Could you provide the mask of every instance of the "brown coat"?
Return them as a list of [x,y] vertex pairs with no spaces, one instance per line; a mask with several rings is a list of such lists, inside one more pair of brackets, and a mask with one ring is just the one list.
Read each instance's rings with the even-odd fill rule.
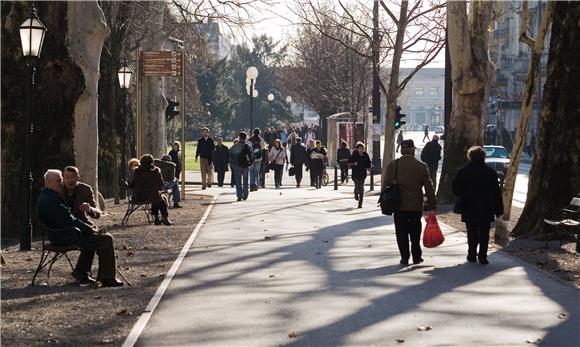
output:
[[[426,164],[416,159],[411,155],[405,155],[398,159],[397,168],[397,183],[399,187],[401,196],[401,201],[399,205],[396,209],[403,211],[423,211],[423,189],[424,187],[430,209],[436,209],[436,200],[433,185],[430,178],[428,169]],[[393,183],[394,179],[394,167],[395,161],[391,161],[387,167],[387,186]]]
[[[88,217],[96,219],[100,218],[101,213],[97,206],[91,186],[81,182],[78,182],[74,192],[70,194],[65,185],[64,190],[65,199],[67,203],[72,210],[72,214],[77,218],[88,224],[93,225],[93,224]],[[91,207],[91,211],[88,212],[80,211],[79,208],[82,203],[88,203]]]
[[160,191],[164,190],[164,182],[159,168],[154,166],[147,167],[141,166],[135,170],[133,177],[129,183],[129,188],[132,189],[132,198],[136,201],[150,201],[154,204],[161,203],[163,202]]

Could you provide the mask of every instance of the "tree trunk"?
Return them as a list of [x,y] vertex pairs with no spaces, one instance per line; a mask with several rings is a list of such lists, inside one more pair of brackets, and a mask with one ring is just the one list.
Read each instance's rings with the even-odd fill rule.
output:
[[68,5],[68,12],[67,16],[69,41],[71,55],[82,69],[85,81],[85,88],[75,106],[74,150],[76,162],[84,182],[92,186],[94,191],[98,192],[98,120],[97,110],[98,102],[98,88],[100,59],[104,41],[110,32],[101,9],[96,1],[71,2]]
[[444,154],[441,178],[437,195],[440,203],[449,203],[456,200],[452,192],[452,182],[457,172],[466,163],[466,151],[470,146],[483,144],[484,114],[490,89],[495,75],[495,68],[487,53],[488,41],[487,28],[491,18],[492,2],[482,1],[475,1],[470,3],[470,11],[468,19],[466,2],[448,2],[448,42],[450,50],[452,83],[453,92],[452,97],[452,108],[449,127],[446,131]]
[[403,45],[406,31],[407,23],[408,1],[404,0],[401,4],[399,20],[397,27],[397,34],[395,43],[388,90],[386,98],[387,103],[386,107],[387,111],[386,127],[385,132],[385,139],[382,159],[381,184],[381,190],[386,189],[386,182],[387,166],[395,158],[395,148],[394,143],[395,135],[394,120],[398,97],[401,90],[399,85],[400,62],[403,52]]
[[[150,154],[157,158],[164,153],[166,149],[165,133],[165,117],[164,112],[166,104],[163,98],[165,91],[163,77],[157,76],[149,76],[142,79],[142,107],[141,111],[142,127],[142,154]],[[157,51],[162,50],[165,39],[162,29],[163,21],[163,11],[165,4],[162,2],[151,2],[148,4],[149,10],[149,34],[144,46],[144,51]]]
[[[34,181],[32,197],[32,204],[34,209],[40,188],[43,186],[43,172],[49,168],[61,168],[75,163],[73,148],[74,107],[84,88],[83,73],[70,56],[67,37],[68,27],[67,12],[68,2],[37,2],[39,18],[48,29],[37,66],[32,107],[35,120],[32,157],[32,168]],[[23,163],[26,117],[25,106],[25,64],[22,54],[18,28],[29,15],[32,2],[4,2],[0,3],[2,16],[1,51],[1,111],[2,115],[1,140],[2,163],[1,170],[1,205],[2,211],[1,226],[3,239],[17,237],[26,214],[23,204],[24,188],[23,182],[24,171]],[[38,231],[38,224],[34,218],[34,233]]]
[[[509,222],[510,218],[513,196],[519,165],[524,144],[525,136],[532,110],[533,99],[539,76],[539,67],[544,49],[544,40],[550,23],[554,3],[549,1],[544,12],[540,29],[535,41],[527,37],[526,31],[528,20],[528,3],[525,1],[524,6],[523,16],[520,28],[520,40],[530,45],[531,53],[528,70],[528,74],[524,90],[523,100],[518,127],[516,131],[513,147],[511,154],[510,165],[505,180],[502,194],[504,207],[503,219]],[[507,240],[507,231],[505,236]]]
[[577,27],[580,22],[580,2],[555,2],[554,7],[553,18],[558,18],[552,22],[551,40],[547,76],[543,97],[538,149],[533,159],[526,204],[513,233],[517,237],[537,237],[544,234],[543,219],[547,207],[560,207],[568,204],[572,197],[580,192],[580,121],[580,77],[580,32]]

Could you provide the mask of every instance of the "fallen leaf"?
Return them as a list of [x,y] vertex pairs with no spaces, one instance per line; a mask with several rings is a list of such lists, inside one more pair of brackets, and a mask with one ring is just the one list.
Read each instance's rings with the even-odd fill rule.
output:
[[276,276],[274,275],[269,275],[269,278],[273,278]]
[[121,250],[130,250],[131,248],[130,247],[126,245],[122,245]]
[[97,300],[101,299],[101,296],[95,296],[94,299]]
[[294,339],[294,338],[298,338],[300,335],[300,334],[293,332],[292,332],[288,334],[288,337]]
[[542,341],[543,340],[539,338],[535,340],[529,339],[526,341],[528,344],[540,344]]
[[133,257],[135,255],[132,251],[128,251],[127,254],[128,257]]
[[565,313],[560,313],[558,316],[559,319],[565,319],[569,316]]
[[321,241],[324,243],[328,243],[330,241],[326,240]]
[[397,338],[396,341],[399,343],[404,343],[405,341],[405,340],[401,338]]
[[132,316],[133,314],[132,312],[127,310],[128,309],[123,309],[119,311],[116,314],[116,315],[121,316]]
[[106,338],[104,339],[100,341],[99,340],[99,344],[111,344],[113,343],[113,339],[109,338]]
[[370,248],[373,246],[371,245],[366,246],[369,248]]
[[141,274],[140,277],[147,277],[147,275],[145,274]]
[[265,235],[264,240],[270,240],[273,239],[269,236],[266,236]]
[[427,331],[432,330],[432,327],[429,325],[425,325],[427,326],[421,326],[417,327],[417,330],[420,331]]

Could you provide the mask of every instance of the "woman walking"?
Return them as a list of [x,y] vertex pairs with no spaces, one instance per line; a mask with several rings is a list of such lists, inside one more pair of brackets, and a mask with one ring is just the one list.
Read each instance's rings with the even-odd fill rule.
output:
[[286,151],[281,145],[281,141],[278,139],[274,140],[274,146],[270,150],[268,157],[269,160],[274,169],[275,177],[275,187],[280,188],[282,184],[282,176],[284,165],[284,163],[288,163]]
[[321,143],[318,139],[315,143],[315,147],[311,151],[310,155],[309,168],[311,172],[311,176],[313,177],[314,181],[314,186],[318,189],[320,189],[322,184],[322,175],[324,171],[324,165],[325,159],[327,155],[327,152],[325,148],[321,146]]
[[481,264],[488,264],[487,256],[489,237],[490,224],[494,219],[494,215],[499,217],[503,212],[503,203],[497,173],[491,168],[485,164],[485,150],[479,146],[473,146],[467,151],[468,164],[458,172],[453,182],[453,193],[459,197],[458,206],[461,210],[462,220],[466,225],[468,241],[468,251],[467,260],[470,262],[475,262],[477,258]]
[[367,175],[367,171],[370,171],[371,167],[371,160],[367,152],[365,152],[365,146],[362,142],[358,142],[355,150],[348,160],[348,164],[352,167],[352,171],[351,175],[353,180],[355,184],[354,193],[354,197],[358,202],[358,208],[362,208],[364,192],[364,183]]

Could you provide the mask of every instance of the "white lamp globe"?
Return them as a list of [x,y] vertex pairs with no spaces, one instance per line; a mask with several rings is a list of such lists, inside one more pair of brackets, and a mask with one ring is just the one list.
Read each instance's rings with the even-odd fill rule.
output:
[[286,101],[287,103],[291,103],[292,101],[293,100],[291,96],[287,96],[286,99]]
[[246,72],[246,77],[249,79],[254,80],[256,79],[258,75],[258,71],[257,68],[252,66],[253,67],[249,67]]
[[269,101],[273,101],[275,97],[274,96],[271,92],[270,94],[268,94],[267,98]]

